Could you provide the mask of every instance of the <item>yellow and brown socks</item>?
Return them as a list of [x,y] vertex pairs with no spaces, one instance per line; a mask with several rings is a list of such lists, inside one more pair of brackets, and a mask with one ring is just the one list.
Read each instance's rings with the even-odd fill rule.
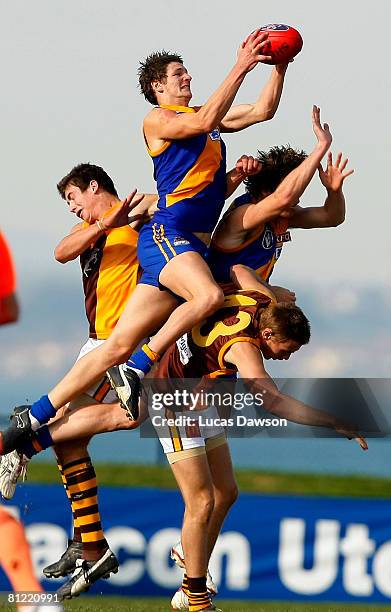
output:
[[98,505],[97,486],[97,481],[94,468],[89,457],[75,461],[73,461],[63,466],[63,474],[66,481],[66,486],[70,495],[76,535],[79,531],[83,547],[83,558],[86,560],[96,560],[102,557],[109,547],[102,530],[101,521]]
[[206,585],[206,576],[190,578],[185,573],[182,584],[182,589],[188,598],[189,604],[189,612],[197,612],[208,609],[212,606]]

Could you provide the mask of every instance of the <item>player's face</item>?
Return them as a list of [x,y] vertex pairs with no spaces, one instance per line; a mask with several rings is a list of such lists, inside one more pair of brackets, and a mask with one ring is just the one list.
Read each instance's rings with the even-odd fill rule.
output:
[[301,345],[297,342],[293,340],[278,340],[271,330],[264,330],[262,333],[262,338],[261,351],[265,359],[282,360],[288,360],[292,354],[300,349]]
[[188,103],[192,96],[190,85],[192,78],[187,71],[187,70],[180,62],[171,62],[167,67],[166,78],[162,84],[165,94],[174,100],[180,100]]
[[69,210],[79,218],[89,223],[95,220],[94,211],[95,207],[94,190],[91,184],[85,191],[81,191],[81,189],[75,185],[69,184],[65,189],[65,198],[69,206]]

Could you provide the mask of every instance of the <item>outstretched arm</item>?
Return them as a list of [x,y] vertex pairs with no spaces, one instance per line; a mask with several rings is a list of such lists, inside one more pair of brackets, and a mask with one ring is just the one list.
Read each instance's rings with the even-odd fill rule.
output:
[[244,104],[235,106],[230,109],[220,123],[221,132],[234,132],[242,130],[254,124],[268,120],[273,118],[278,108],[282,93],[286,71],[289,64],[279,64],[274,67],[269,80],[261,92],[257,101],[253,104]]
[[187,138],[203,133],[207,133],[218,127],[221,121],[231,106],[236,94],[246,75],[260,62],[270,57],[262,54],[262,49],[267,40],[267,33],[263,33],[258,29],[253,32],[244,43],[240,46],[236,63],[220,86],[196,113],[183,113],[177,114],[173,111],[168,109],[155,109],[144,119],[144,133],[150,148],[156,148],[156,140],[167,140]]
[[242,378],[251,380],[251,388],[253,392],[262,392],[264,401],[263,407],[269,412],[281,418],[285,418],[298,424],[330,428],[350,439],[354,437],[363,450],[368,449],[365,439],[349,425],[339,420],[331,414],[314,408],[302,402],[280,392],[272,379],[265,370],[262,358],[257,347],[249,343],[234,343],[225,356],[225,360],[236,366]]
[[348,159],[343,159],[341,151],[337,156],[335,163],[333,163],[332,153],[329,151],[326,170],[319,166],[319,177],[327,192],[327,197],[322,207],[309,207],[303,208],[298,206],[293,209],[289,217],[289,227],[302,228],[308,229],[326,227],[335,227],[343,223],[345,219],[345,200],[343,192],[343,186],[344,180],[354,172],[354,169],[346,170]]
[[277,188],[275,192],[256,203],[241,207],[230,214],[226,221],[233,232],[245,232],[257,229],[266,222],[279,216],[296,204],[311,180],[323,157],[331,145],[332,139],[328,124],[321,125],[320,118],[320,109],[314,105],[312,113],[313,130],[317,139],[317,144],[312,152],[300,165],[287,175]]

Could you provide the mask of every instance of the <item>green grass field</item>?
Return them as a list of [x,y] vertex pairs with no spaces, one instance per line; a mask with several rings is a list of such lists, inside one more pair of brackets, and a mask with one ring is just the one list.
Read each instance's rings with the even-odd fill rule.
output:
[[[366,604],[323,604],[319,603],[313,604],[297,604],[285,601],[277,602],[229,601],[222,601],[215,602],[223,612],[267,612],[271,611],[280,612],[353,612],[357,611],[368,612],[384,612],[391,609],[389,605],[379,606],[373,606]],[[77,599],[65,603],[65,610],[71,612],[169,612],[171,608],[167,599],[142,598],[96,597],[82,596]],[[15,612],[15,608],[8,605],[2,607],[0,602],[0,609],[6,612]]]
[[[277,602],[267,603],[247,601],[226,601],[222,600],[215,603],[220,607],[223,612],[248,612],[252,611],[259,612],[267,611],[290,612],[299,612],[303,611],[312,612],[322,611],[335,612],[344,612],[360,610],[365,612],[391,610],[391,606],[376,606],[372,607],[367,604],[358,605],[334,604],[295,604],[288,602]],[[171,609],[168,600],[156,599],[106,598],[103,600],[97,597],[93,598],[84,597],[84,600],[74,601],[66,604],[66,609],[75,612],[97,612],[102,611],[109,612],[163,612]]]
[[[239,491],[284,494],[297,494],[339,496],[353,496],[387,498],[391,498],[391,479],[356,476],[330,476],[326,475],[279,473],[251,470],[235,470]],[[169,466],[155,466],[120,464],[102,464],[94,462],[99,484],[109,486],[120,486],[155,487],[172,489],[177,488]],[[60,479],[56,466],[51,463],[40,463],[33,460],[29,466],[28,477],[29,482],[54,483],[59,483]]]

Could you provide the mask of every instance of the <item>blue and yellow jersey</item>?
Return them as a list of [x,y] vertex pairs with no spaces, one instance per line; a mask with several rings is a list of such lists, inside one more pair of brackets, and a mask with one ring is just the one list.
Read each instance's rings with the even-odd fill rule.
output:
[[[168,141],[158,150],[153,151],[148,149],[154,165],[154,177],[157,183],[157,190],[159,195],[158,210],[154,216],[154,222],[172,227],[179,230],[194,232],[212,232],[217,222],[225,200],[226,180],[226,162],[225,145],[221,139],[219,130],[215,129],[210,134],[202,134],[190,138]],[[195,108],[163,105],[160,107],[174,110],[178,113],[189,112],[196,112]]]
[[[213,239],[208,254],[208,263],[217,282],[223,284],[230,283],[230,267],[236,264],[243,264],[255,270],[264,281],[268,281],[273,271],[276,262],[280,255],[282,248],[284,242],[290,240],[290,234],[287,230],[289,221],[281,217],[265,223],[257,234],[253,236],[247,241],[240,246],[232,249],[225,249],[218,247]],[[233,206],[235,207],[251,203],[251,196],[247,193],[235,200]]]

